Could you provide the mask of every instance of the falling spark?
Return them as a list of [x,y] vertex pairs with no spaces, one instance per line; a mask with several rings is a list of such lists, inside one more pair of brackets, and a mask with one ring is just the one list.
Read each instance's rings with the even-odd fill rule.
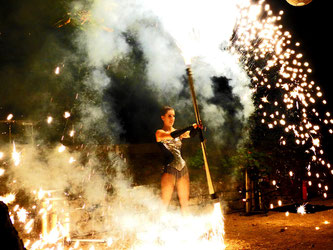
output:
[[64,118],[66,118],[66,119],[70,117],[71,115],[67,110],[64,114]]
[[[283,26],[279,23],[283,13],[281,10],[275,17],[267,4],[263,1],[260,1],[256,4],[251,4],[250,1],[244,1],[244,5],[240,5],[241,16],[238,22],[237,30],[235,32],[235,38],[232,42],[231,51],[235,52],[239,57],[240,61],[248,71],[248,75],[252,80],[254,89],[256,89],[256,93],[264,93],[257,96],[260,117],[263,124],[266,124],[270,130],[280,125],[286,133],[292,133],[295,137],[294,142],[298,145],[309,145],[309,148],[315,147],[310,151],[312,154],[312,161],[329,168],[327,161],[315,156],[319,153],[323,155],[321,148],[320,137],[321,124],[328,125],[333,122],[329,122],[330,112],[324,112],[325,118],[321,118],[319,113],[315,107],[320,99],[321,103],[326,104],[327,100],[322,100],[323,94],[320,87],[313,81],[310,78],[312,71],[308,62],[304,61],[304,55],[296,50],[301,46],[299,42],[293,43],[291,33],[283,30]],[[299,122],[292,123],[288,116],[280,117],[275,111],[283,111],[287,113],[292,113],[292,117],[296,115],[302,118]],[[278,73],[277,80],[271,80],[270,74],[275,72]],[[281,99],[276,95],[270,95],[272,90],[281,92]],[[280,141],[280,145],[287,145],[284,139]],[[329,133],[333,135],[333,128],[328,128]],[[274,105],[268,105],[270,101]]]
[[72,129],[69,134],[71,138],[72,137],[73,137],[75,133],[74,129],[73,131]]
[[113,239],[112,238],[108,238],[106,242],[108,247],[110,247],[113,243]]
[[7,117],[7,121],[8,121],[12,120],[13,116],[13,114],[9,114]]
[[74,249],[78,248],[80,243],[80,241],[76,241],[76,243],[74,245]]
[[39,189],[37,196],[38,199],[41,200],[42,200],[45,194],[46,193],[42,190],[44,189]]
[[321,228],[317,226],[316,228],[315,226],[315,230],[319,230]]
[[0,169],[0,176],[3,176],[5,172],[5,169],[1,168]]
[[75,162],[76,160],[75,161],[74,157],[70,157],[69,162],[71,164]]
[[32,226],[34,222],[34,219],[30,219],[28,223],[26,223],[25,227],[24,227],[27,233],[30,233],[32,229]]
[[64,145],[60,145],[62,146],[59,146],[58,151],[60,153],[65,151],[66,147]]
[[282,206],[282,201],[280,199],[278,202],[279,207],[280,206]]
[[297,208],[297,213],[302,214],[300,215],[304,215],[306,213],[305,206],[306,205],[302,205]]
[[18,210],[17,215],[19,219],[20,222],[24,223],[26,222],[28,211],[27,213],[26,209],[22,208]]
[[13,147],[12,158],[14,162],[14,165],[17,166],[20,164],[20,152],[19,154],[16,150],[15,142],[13,142]]
[[285,214],[285,216],[289,217],[287,216],[289,216],[289,212],[287,211]]
[[60,67],[58,65],[55,70],[55,74],[58,75],[60,72]]
[[49,116],[48,115],[47,122],[49,124],[51,124],[53,120],[53,117]]
[[2,152],[0,152],[0,160],[2,160],[4,156],[4,153]]
[[324,220],[324,224],[330,224],[330,222],[326,220],[325,222]]

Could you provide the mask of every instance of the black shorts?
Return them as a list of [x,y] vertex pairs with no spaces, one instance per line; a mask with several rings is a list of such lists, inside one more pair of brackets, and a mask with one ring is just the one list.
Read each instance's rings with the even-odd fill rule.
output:
[[185,166],[181,171],[180,169],[180,171],[173,167],[167,165],[163,167],[162,174],[166,173],[171,174],[174,176],[175,176],[176,180],[177,180],[186,175],[187,173],[188,175],[188,169],[186,165]]

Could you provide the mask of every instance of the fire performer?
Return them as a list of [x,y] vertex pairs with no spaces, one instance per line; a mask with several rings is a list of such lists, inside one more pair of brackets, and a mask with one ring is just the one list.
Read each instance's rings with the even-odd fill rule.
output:
[[178,196],[181,207],[182,214],[187,214],[187,210],[189,198],[189,175],[186,163],[182,157],[181,153],[182,139],[193,137],[196,133],[198,129],[202,129],[202,125],[194,124],[183,129],[177,130],[173,127],[175,120],[175,110],[169,106],[164,106],[161,110],[161,118],[163,122],[163,128],[156,131],[155,137],[158,144],[161,149],[163,156],[163,170],[161,180],[161,195],[162,201],[165,206],[168,206],[172,196],[175,185],[176,187]]

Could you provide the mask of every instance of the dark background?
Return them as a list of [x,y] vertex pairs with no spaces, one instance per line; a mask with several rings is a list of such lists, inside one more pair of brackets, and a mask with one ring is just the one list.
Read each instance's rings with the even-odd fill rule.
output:
[[270,4],[272,9],[277,13],[279,10],[283,10],[284,14],[282,18],[282,22],[285,29],[289,30],[295,40],[301,43],[300,49],[304,56],[304,60],[309,62],[313,70],[313,80],[324,89],[323,93],[327,100],[328,101],[329,109],[332,110],[333,104],[329,97],[333,90],[331,82],[332,61],[331,60],[333,54],[330,40],[332,25],[333,25],[332,18],[332,9],[328,6],[328,2],[318,0],[314,0],[308,5],[300,7],[296,7],[289,4],[284,0],[269,0],[265,2]]

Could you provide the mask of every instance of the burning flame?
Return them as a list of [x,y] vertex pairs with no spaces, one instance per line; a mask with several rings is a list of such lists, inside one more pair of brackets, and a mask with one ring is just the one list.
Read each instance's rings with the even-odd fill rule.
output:
[[14,202],[16,197],[15,198],[15,194],[7,194],[4,196],[0,196],[0,201],[4,202],[5,204],[9,204]]

